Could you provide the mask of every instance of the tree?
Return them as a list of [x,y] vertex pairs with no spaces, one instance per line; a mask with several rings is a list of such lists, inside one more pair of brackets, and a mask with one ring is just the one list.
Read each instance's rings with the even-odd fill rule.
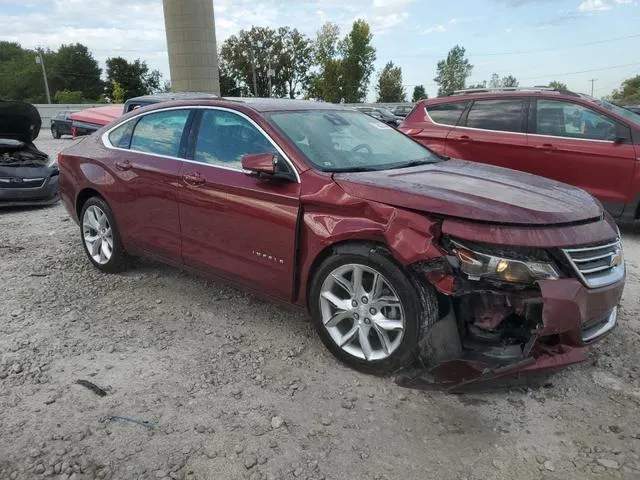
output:
[[465,57],[465,49],[457,45],[449,51],[446,59],[439,61],[437,65],[437,75],[434,81],[439,85],[438,96],[445,96],[450,94],[454,91],[465,87],[466,80],[471,74],[473,67]]
[[[223,43],[220,54],[221,61],[225,63],[229,77],[233,79],[239,86],[246,86],[253,95],[266,98],[269,94],[268,87],[269,83],[268,72],[269,68],[276,69],[279,61],[279,54],[282,48],[282,44],[275,30],[265,27],[254,27],[249,30],[242,30],[236,35],[232,35]],[[272,80],[272,89],[281,94],[286,91],[286,82],[281,75],[276,75]]]
[[329,102],[338,103],[343,97],[342,91],[343,77],[342,79],[343,67],[342,59],[338,57],[338,47],[339,29],[337,25],[329,23],[325,23],[318,32],[314,44],[314,60],[318,68],[317,72],[313,73],[309,76],[307,97],[321,99]]
[[611,100],[616,103],[622,105],[631,105],[640,104],[640,75],[639,75],[623,81],[619,89],[614,90],[611,96]]
[[309,75],[313,60],[313,46],[311,40],[296,29],[292,29],[288,27],[282,27],[278,29],[278,38],[280,47],[281,47],[277,65],[276,74],[286,82],[289,98],[294,98],[301,93],[299,89],[306,89],[309,81]]
[[359,19],[354,22],[350,33],[339,43],[339,50],[343,57],[342,63],[343,71],[342,75],[343,87],[343,95],[345,102],[350,103],[361,102],[366,98],[370,77],[374,70],[374,63],[376,59],[376,51],[372,44],[373,37],[369,25],[363,20]]
[[551,81],[550,83],[549,81],[548,87],[561,91],[566,91],[568,90],[567,85],[561,82],[557,81]]
[[418,85],[414,87],[414,89],[412,97],[412,102],[416,102],[422,99],[427,99],[428,97],[424,85]]
[[113,81],[117,82],[124,92],[124,100],[134,97],[150,94],[160,90],[160,84],[161,76],[160,72],[156,70],[150,71],[145,61],[138,59],[130,63],[125,59],[121,57],[115,57],[106,59],[107,70],[108,94],[113,95]]
[[125,92],[121,85],[115,80],[111,80],[111,93],[110,97],[113,104],[120,104],[124,103],[126,99],[125,96]]
[[46,100],[42,74],[39,66],[35,62],[36,51],[24,49],[17,43],[0,41],[0,99],[5,100],[21,100],[33,103],[44,103]]
[[402,71],[400,67],[395,67],[393,62],[389,61],[386,65],[378,77],[378,84],[376,88],[378,96],[377,102],[383,103],[406,102],[406,92],[403,86],[402,79]]
[[97,100],[102,94],[104,87],[101,77],[102,71],[99,67],[98,63],[89,51],[87,47],[79,43],[66,45],[61,45],[57,52],[48,55],[45,59],[49,83],[51,91],[80,91],[82,97],[91,100]]
[[501,78],[498,74],[494,73],[491,77],[489,84],[489,88],[498,88],[517,87],[519,84],[518,80],[514,76],[510,75]]

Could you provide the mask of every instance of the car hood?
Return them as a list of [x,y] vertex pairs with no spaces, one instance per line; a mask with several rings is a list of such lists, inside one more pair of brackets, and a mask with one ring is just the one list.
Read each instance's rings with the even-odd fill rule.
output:
[[15,101],[0,101],[0,138],[18,140],[26,143],[30,143],[38,137],[41,126],[41,118],[37,109],[31,104],[25,102]]
[[603,213],[602,205],[585,191],[553,180],[505,168],[458,160],[450,160],[424,166],[393,170],[356,173],[336,173],[333,178],[347,193],[370,200],[419,211],[490,223],[535,225],[562,224],[586,221],[602,217]]
[[103,106],[90,108],[75,112],[69,115],[69,119],[76,122],[88,123],[99,126],[105,126],[122,115],[123,111],[123,106],[120,104],[111,104]]

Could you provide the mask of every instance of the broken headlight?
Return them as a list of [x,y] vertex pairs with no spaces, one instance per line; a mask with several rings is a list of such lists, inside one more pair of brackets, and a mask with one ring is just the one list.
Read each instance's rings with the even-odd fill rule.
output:
[[488,279],[507,282],[526,284],[532,284],[539,280],[557,279],[561,276],[552,263],[533,260],[524,260],[511,258],[475,251],[457,242],[452,242],[454,248],[453,250],[460,262],[460,269],[472,280]]

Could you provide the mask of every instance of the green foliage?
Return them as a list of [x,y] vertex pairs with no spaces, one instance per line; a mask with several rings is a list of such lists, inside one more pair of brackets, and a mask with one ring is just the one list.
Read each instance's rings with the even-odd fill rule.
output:
[[125,96],[125,91],[122,87],[119,82],[115,80],[111,80],[111,89],[110,96],[113,104],[120,104],[124,103],[126,99]]
[[378,83],[376,88],[378,97],[377,98],[377,102],[383,103],[404,102],[406,101],[406,93],[402,81],[402,71],[400,67],[395,67],[393,62],[389,61],[385,66],[378,78]]
[[434,81],[439,85],[438,96],[445,96],[450,94],[456,90],[465,88],[466,79],[471,75],[473,67],[465,57],[465,49],[457,45],[449,51],[446,59],[439,61],[437,65],[437,75]]
[[412,102],[416,102],[423,99],[427,99],[428,97],[424,85],[418,85],[414,87],[414,89],[412,97]]
[[553,88],[560,91],[567,91],[568,89],[567,85],[561,82],[557,81],[551,81],[550,83],[549,81],[548,87]]
[[342,55],[342,64],[343,72],[342,76],[343,96],[345,102],[350,103],[362,102],[366,99],[370,78],[374,68],[374,63],[376,59],[376,51],[372,44],[373,36],[367,23],[363,20],[359,19],[354,22],[350,33],[339,43],[339,50]]
[[635,105],[640,104],[640,75],[639,75],[623,81],[619,89],[614,90],[611,96],[611,100],[616,103],[622,105]]
[[78,104],[85,103],[82,92],[80,91],[61,90],[56,92],[54,99],[55,103],[60,104]]
[[343,64],[342,59],[338,57],[338,47],[339,29],[337,25],[329,23],[325,23],[317,34],[314,46],[314,58],[319,72],[311,74],[309,79],[308,98],[315,98],[334,103],[340,102],[343,97]]
[[[308,84],[310,70],[313,60],[312,41],[296,29],[282,27],[276,30],[266,27],[253,27],[249,30],[242,30],[236,35],[231,36],[224,42],[219,56],[221,66],[220,71],[221,91],[236,96],[249,93],[262,97],[270,96],[295,98]],[[276,73],[271,78],[272,89],[270,93],[268,71],[270,67]]]
[[124,96],[125,100],[130,98],[154,93],[160,91],[160,82],[161,76],[160,72],[156,70],[150,71],[145,61],[138,59],[130,63],[125,59],[121,57],[114,57],[106,59],[107,71],[107,81],[109,86],[107,92],[113,94],[113,81],[117,82],[124,92]]
[[[85,45],[77,44],[63,45],[56,51],[48,50],[41,52],[43,57],[51,92],[81,92],[82,98],[94,101],[99,98],[103,87],[101,79],[101,69]],[[7,99],[22,100],[33,103],[46,103],[46,97],[41,67],[34,61],[38,51],[23,48],[17,43],[6,42],[2,41],[0,45],[0,98]]]
[[[491,78],[489,82],[489,87],[493,88],[519,87],[519,82],[514,76],[510,75],[501,78],[498,74],[494,73]],[[486,82],[483,83],[486,85]]]

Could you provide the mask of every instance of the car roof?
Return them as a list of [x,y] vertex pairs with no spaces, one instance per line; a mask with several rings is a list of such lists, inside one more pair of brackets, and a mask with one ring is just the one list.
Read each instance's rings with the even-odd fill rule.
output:
[[567,91],[547,90],[508,90],[486,91],[479,90],[477,91],[471,91],[467,93],[462,92],[447,96],[420,100],[425,105],[431,105],[472,100],[482,100],[506,98],[532,97],[569,100],[580,100],[590,102],[594,100],[587,95]]
[[139,113],[166,108],[177,107],[204,106],[211,106],[226,107],[230,108],[244,106],[258,112],[291,111],[330,110],[353,111],[353,109],[343,105],[316,101],[291,99],[269,98],[247,97],[218,97],[202,98],[200,97],[184,98],[153,103],[134,111]]

